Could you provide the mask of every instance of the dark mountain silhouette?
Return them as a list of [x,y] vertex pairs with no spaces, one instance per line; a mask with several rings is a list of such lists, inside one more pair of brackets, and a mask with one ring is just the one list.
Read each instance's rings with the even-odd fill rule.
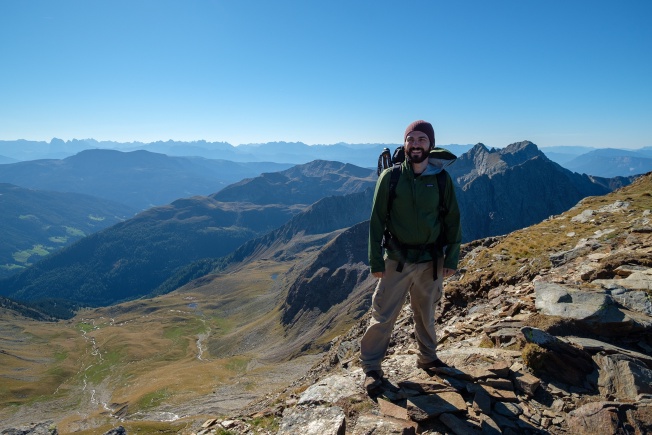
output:
[[502,149],[488,149],[482,144],[478,144],[467,153],[461,156],[448,170],[458,186],[457,194],[459,199],[463,226],[463,237],[465,242],[488,236],[501,235],[536,223],[550,215],[560,213],[568,209],[586,196],[602,195],[630,183],[633,179],[621,177],[610,179],[577,174],[570,171],[551,161],[530,141],[512,144]]
[[291,165],[272,163],[237,163],[221,160],[211,160],[198,157],[172,157],[147,151],[122,152],[111,150],[92,149],[83,151],[62,160],[39,160],[0,165],[0,182],[6,182],[28,188],[81,193],[87,194],[123,203],[138,210],[142,210],[157,205],[167,204],[176,199],[197,195],[206,195],[216,192],[223,187],[247,177],[254,177],[263,172],[285,169]]
[[272,229],[287,221],[294,213],[289,207],[276,205],[262,206],[240,203],[220,203],[206,197],[195,197],[176,201],[169,205],[150,209],[129,220],[87,237],[71,246],[52,254],[28,269],[0,282],[0,292],[14,298],[26,301],[53,298],[73,300],[90,306],[105,305],[146,295],[171,275],[179,267],[196,260],[207,257],[219,257],[227,254],[247,240]]
[[0,183],[0,262],[0,277],[7,276],[34,263],[43,257],[88,235],[123,221],[133,216],[137,210],[119,203],[82,194],[32,190],[4,183]]

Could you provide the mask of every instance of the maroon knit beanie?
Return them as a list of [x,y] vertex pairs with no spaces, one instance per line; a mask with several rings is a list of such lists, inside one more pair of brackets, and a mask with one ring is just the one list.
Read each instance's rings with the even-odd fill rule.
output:
[[408,134],[414,131],[424,132],[428,137],[430,142],[430,146],[432,149],[435,145],[435,139],[434,130],[431,124],[423,120],[417,120],[410,124],[406,129],[404,135],[404,144]]

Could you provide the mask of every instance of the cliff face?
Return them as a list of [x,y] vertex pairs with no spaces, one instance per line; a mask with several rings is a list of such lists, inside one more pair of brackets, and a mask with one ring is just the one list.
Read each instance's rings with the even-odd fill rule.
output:
[[487,149],[483,144],[479,144],[458,159],[448,170],[458,186],[457,194],[462,217],[464,241],[469,241],[489,236],[500,235],[537,223],[546,216],[563,212],[586,196],[603,195],[611,191],[610,187],[596,179],[570,172],[550,160],[532,142],[524,141],[499,150]]
[[[365,222],[354,226],[343,233],[322,249],[312,264],[301,272],[299,276],[289,289],[283,308],[282,321],[284,325],[292,325],[313,312],[325,313],[334,306],[341,303],[354,294],[356,289],[371,276],[367,264],[367,251],[359,248],[365,244],[368,237],[368,224]],[[369,307],[368,303],[357,304],[357,311],[362,315]],[[347,302],[351,306],[354,298]]]

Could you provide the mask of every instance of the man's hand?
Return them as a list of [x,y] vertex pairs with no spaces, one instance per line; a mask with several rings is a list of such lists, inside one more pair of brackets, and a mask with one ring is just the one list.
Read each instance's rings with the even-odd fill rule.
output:
[[447,278],[455,274],[457,270],[448,268],[443,268],[444,279],[445,278]]
[[379,278],[379,279],[384,277],[384,272],[373,272],[372,275],[377,278]]

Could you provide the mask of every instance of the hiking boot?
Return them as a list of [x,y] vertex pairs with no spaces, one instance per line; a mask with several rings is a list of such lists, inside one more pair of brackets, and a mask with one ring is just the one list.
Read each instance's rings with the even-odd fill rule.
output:
[[366,373],[366,375],[364,382],[364,386],[368,394],[370,394],[379,390],[382,385],[382,373],[373,370]]
[[436,359],[430,362],[426,363],[417,363],[417,367],[426,371],[435,370],[433,369],[442,368],[448,368],[449,366],[437,357]]

